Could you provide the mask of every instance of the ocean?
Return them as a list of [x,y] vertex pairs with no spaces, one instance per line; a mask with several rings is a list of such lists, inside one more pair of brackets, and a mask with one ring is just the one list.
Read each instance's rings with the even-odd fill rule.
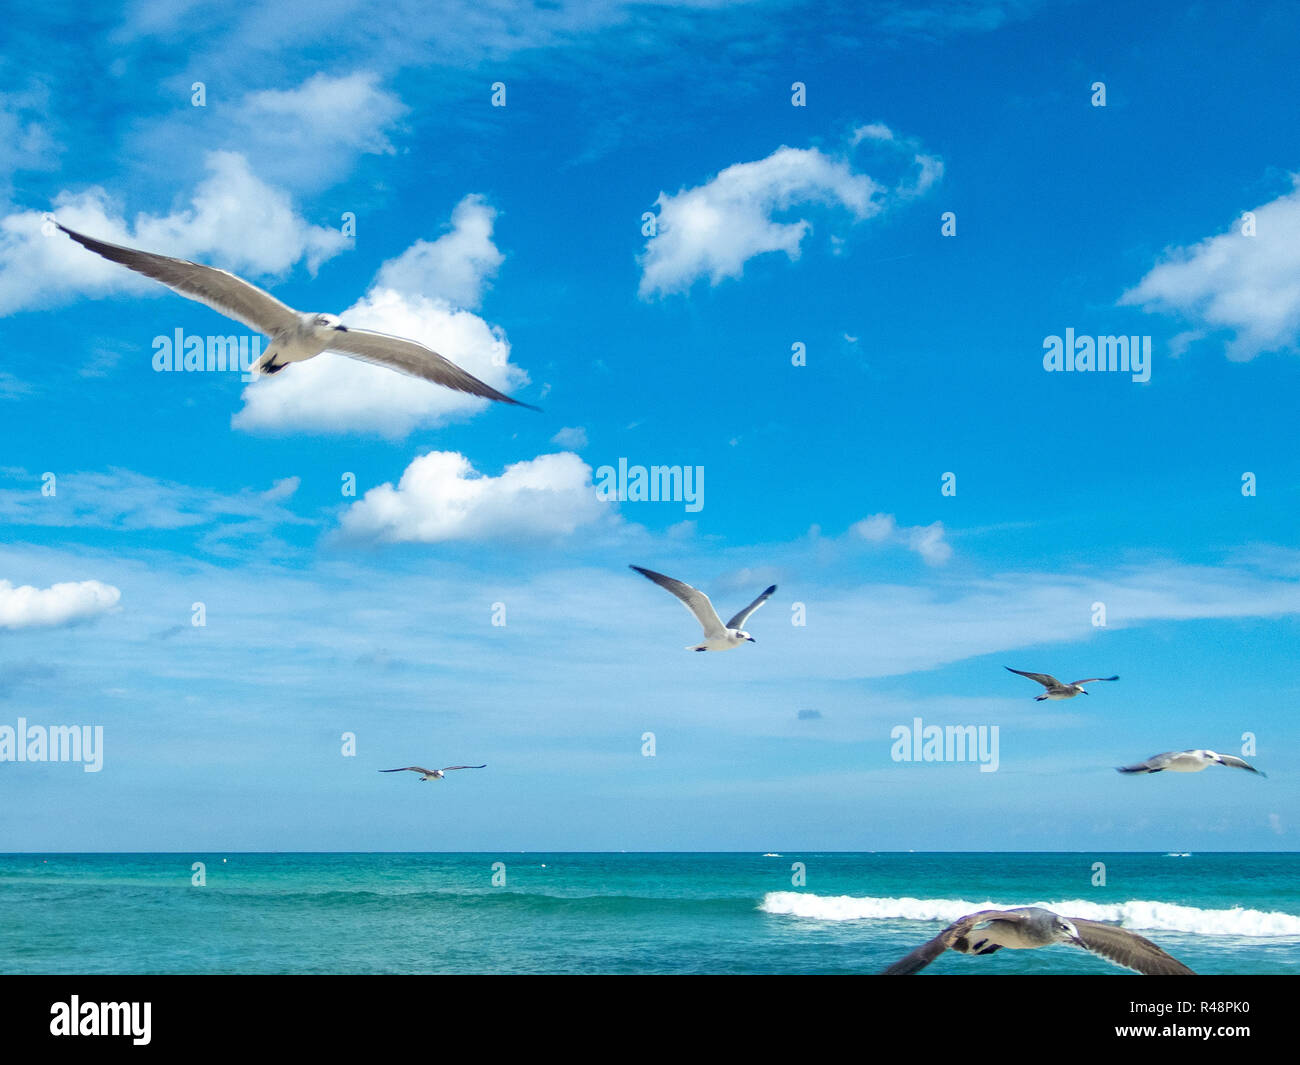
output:
[[[980,908],[1041,904],[1070,916],[1123,923],[1203,974],[1300,974],[1300,854],[850,853],[791,853],[99,854],[0,855],[0,972],[8,974],[493,974],[860,974],[878,972],[959,916]],[[1065,945],[979,957],[944,954],[926,972],[957,974],[1127,974],[1078,948]]]

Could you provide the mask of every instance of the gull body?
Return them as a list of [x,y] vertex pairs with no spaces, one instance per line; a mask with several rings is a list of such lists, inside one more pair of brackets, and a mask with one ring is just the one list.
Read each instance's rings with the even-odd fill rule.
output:
[[1244,769],[1262,776],[1267,776],[1261,771],[1256,769],[1238,756],[1220,754],[1210,749],[1191,749],[1178,752],[1166,752],[1152,757],[1143,762],[1123,767],[1117,767],[1118,772],[1129,774],[1147,774],[1165,771],[1180,772],[1199,772],[1214,764],[1230,767]]
[[1003,910],[985,910],[966,915],[949,925],[938,935],[883,971],[883,975],[908,975],[916,973],[949,949],[964,954],[988,955],[1002,949],[1035,949],[1059,943],[1068,943],[1098,955],[1117,965],[1148,975],[1196,975],[1190,969],[1148,940],[1118,926],[1063,916],[1042,907],[1020,907]]
[[260,288],[229,272],[194,262],[115,245],[76,232],[56,223],[61,231],[88,250],[164,284],[181,295],[204,304],[266,335],[271,343],[252,368],[255,373],[276,374],[290,363],[304,361],[328,350],[393,369],[462,392],[514,405],[528,406],[501,393],[421,343],[368,330],[347,328],[333,315],[297,312]]
[[1005,667],[1009,671],[1036,681],[1046,689],[1044,693],[1035,697],[1035,701],[1069,699],[1081,694],[1089,694],[1083,686],[1090,683],[1105,681],[1117,681],[1119,676],[1088,678],[1069,683],[1063,683],[1052,675],[1032,673]]
[[421,774],[419,782],[444,779],[445,773],[453,770],[486,768],[486,764],[477,766],[461,765],[447,767],[432,770],[416,766],[401,767],[393,769],[379,770],[386,773],[406,771],[411,771]]
[[735,615],[724,625],[705,593],[683,582],[632,564],[631,568],[670,592],[682,602],[702,626],[704,638],[703,642],[685,648],[697,652],[731,650],[746,642],[757,642],[743,627],[746,621],[776,590],[776,585],[770,586],[751,603]]

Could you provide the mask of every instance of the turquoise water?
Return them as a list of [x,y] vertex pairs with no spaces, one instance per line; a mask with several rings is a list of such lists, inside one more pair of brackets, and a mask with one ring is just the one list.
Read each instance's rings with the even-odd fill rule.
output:
[[[452,854],[0,855],[0,973],[868,973],[880,970],[963,913],[983,907],[1045,903],[1071,916],[1115,920],[1153,940],[1200,973],[1300,973],[1300,854],[867,854],[793,853],[785,854]],[[1125,973],[1071,946],[977,958],[947,954],[927,971],[953,973]],[[192,886],[192,863],[206,863],[206,886]],[[1105,863],[1106,886],[1092,886],[1095,862]],[[806,884],[792,885],[795,862],[804,863]],[[492,884],[496,862],[504,863],[505,885]]]

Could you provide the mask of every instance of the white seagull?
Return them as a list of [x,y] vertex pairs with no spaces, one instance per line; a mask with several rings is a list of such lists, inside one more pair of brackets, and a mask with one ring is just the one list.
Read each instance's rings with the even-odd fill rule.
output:
[[987,955],[1002,949],[1033,949],[1059,943],[1071,943],[1118,965],[1148,975],[1196,975],[1193,971],[1150,941],[1118,926],[1076,918],[1066,918],[1042,907],[1020,907],[1004,910],[983,910],[961,917],[929,941],[883,971],[882,975],[913,975],[949,949],[965,954]]
[[1164,771],[1183,772],[1199,772],[1211,765],[1216,764],[1248,770],[1261,776],[1267,776],[1242,759],[1232,755],[1220,754],[1210,749],[1191,749],[1179,752],[1167,752],[1150,757],[1146,761],[1125,767],[1117,767],[1118,772],[1129,774],[1146,774]]
[[770,586],[751,603],[733,617],[724,626],[706,594],[683,582],[632,564],[631,568],[670,592],[683,602],[700,623],[704,632],[704,642],[685,648],[694,651],[725,651],[739,646],[744,642],[756,642],[752,636],[742,628],[745,622],[776,590],[776,585]]
[[1035,701],[1068,699],[1080,694],[1090,694],[1083,688],[1085,684],[1104,681],[1117,681],[1119,676],[1088,678],[1065,684],[1050,675],[1022,671],[1004,667],[1009,671],[1034,680],[1046,688],[1045,693],[1035,697]]
[[229,272],[198,263],[123,247],[82,235],[56,222],[60,230],[90,251],[162,283],[182,295],[206,305],[270,337],[270,345],[254,365],[253,372],[275,374],[292,362],[304,361],[328,350],[397,370],[455,390],[501,402],[538,409],[504,395],[421,343],[369,330],[348,328],[332,315],[297,312],[258,287]]
[[461,765],[453,766],[432,770],[416,766],[410,766],[384,770],[379,770],[386,773],[406,771],[411,771],[423,774],[420,778],[421,782],[433,779],[438,780],[445,778],[445,773],[453,770],[486,768],[486,764],[477,766]]

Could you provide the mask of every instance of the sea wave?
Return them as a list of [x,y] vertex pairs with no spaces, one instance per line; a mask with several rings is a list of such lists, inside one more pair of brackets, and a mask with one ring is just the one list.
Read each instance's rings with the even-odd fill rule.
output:
[[832,921],[895,919],[950,922],[966,914],[984,909],[1000,909],[1023,905],[1039,905],[1071,917],[1115,923],[1132,930],[1157,930],[1240,937],[1300,937],[1300,915],[1243,908],[1209,909],[1151,900],[1133,900],[1117,903],[1099,903],[1085,900],[976,902],[959,899],[938,898],[826,896],[786,891],[765,894],[759,909],[769,914]]

